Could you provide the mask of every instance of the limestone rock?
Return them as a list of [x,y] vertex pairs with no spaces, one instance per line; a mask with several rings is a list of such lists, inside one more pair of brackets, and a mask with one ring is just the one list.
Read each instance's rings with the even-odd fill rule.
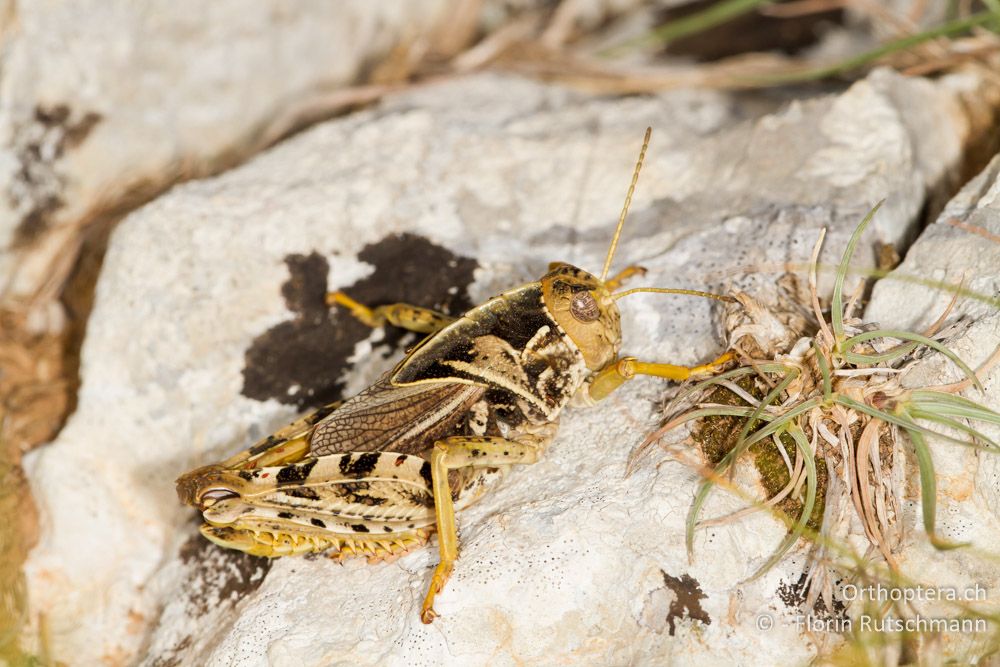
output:
[[[201,540],[193,512],[177,504],[172,480],[196,465],[221,459],[290,419],[303,406],[358,391],[394,363],[413,339],[387,331],[370,332],[341,312],[325,312],[322,292],[340,288],[371,302],[407,300],[459,310],[511,286],[538,278],[553,259],[597,271],[603,260],[645,126],[654,126],[653,139],[615,266],[639,263],[649,269],[642,284],[710,289],[774,287],[775,277],[806,262],[820,226],[829,228],[825,263],[836,257],[850,232],[875,200],[887,198],[871,237],[895,244],[912,235],[925,200],[958,164],[968,125],[950,85],[878,72],[838,96],[813,99],[760,119],[741,123],[739,105],[722,93],[680,91],[655,97],[606,100],[512,78],[478,75],[392,97],[377,108],[325,123],[216,178],[186,183],[131,215],[113,234],[85,344],[78,409],[55,443],[29,455],[27,465],[45,530],[28,563],[33,618],[44,612],[55,658],[84,663],[275,665],[661,664],[682,655],[686,664],[769,664],[808,660],[813,649],[787,621],[761,632],[757,618],[786,613],[775,591],[802,571],[794,556],[753,585],[736,586],[768,557],[784,532],[775,520],[763,516],[698,534],[696,563],[685,560],[683,521],[698,475],[679,465],[648,466],[624,479],[625,456],[657,423],[663,383],[637,380],[594,409],[566,411],[559,435],[540,463],[514,471],[500,489],[460,516],[461,556],[431,627],[420,624],[417,610],[438,555],[427,548],[387,565],[295,558],[267,562],[219,550]],[[622,302],[625,353],[648,359],[694,364],[719,352],[714,306],[698,300],[638,294]],[[741,502],[718,493],[707,511],[714,514]]]
[[[256,148],[275,123],[300,105],[351,83],[394,48],[429,37],[456,7],[452,0],[412,1],[394,3],[279,1],[245,3],[237,1],[91,0],[69,4],[52,0],[0,1],[3,50],[0,119],[0,178],[5,185],[0,201],[0,293],[25,297],[52,289],[53,273],[62,277],[79,241],[79,227],[96,215],[125,204],[123,197],[155,192],[184,177],[212,170]],[[502,8],[485,3],[495,22]]]

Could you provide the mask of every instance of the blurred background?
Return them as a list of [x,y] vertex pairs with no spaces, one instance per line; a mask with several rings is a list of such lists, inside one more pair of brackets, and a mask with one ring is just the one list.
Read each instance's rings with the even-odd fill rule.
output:
[[0,0],[0,408],[4,412],[0,457],[0,656],[16,665],[28,659],[18,641],[27,610],[22,565],[39,532],[38,519],[21,464],[23,454],[52,440],[75,409],[82,346],[109,236],[123,217],[184,181],[221,173],[315,124],[377,105],[387,96],[485,72],[500,72],[608,98],[656,95],[679,89],[713,89],[734,97],[745,120],[770,113],[794,101],[842,91],[878,66],[915,78],[963,77],[959,106],[966,129],[958,163],[928,196],[924,216],[931,221],[947,200],[998,151],[1000,102],[1000,3],[996,0],[659,0],[434,0],[379,2],[131,0]]

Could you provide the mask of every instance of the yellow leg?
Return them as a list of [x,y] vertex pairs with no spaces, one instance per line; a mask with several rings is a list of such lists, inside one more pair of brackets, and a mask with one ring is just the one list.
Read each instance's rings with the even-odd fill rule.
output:
[[445,327],[456,319],[436,311],[403,303],[397,303],[370,308],[357,302],[342,292],[327,293],[326,301],[329,306],[337,304],[346,308],[360,321],[368,326],[375,328],[389,324],[420,333],[433,333]]
[[645,375],[663,378],[679,382],[701,375],[709,375],[716,372],[734,357],[733,352],[727,352],[708,364],[691,367],[660,363],[641,362],[631,357],[625,357],[620,359],[598,372],[595,378],[591,383],[588,391],[590,399],[594,401],[602,400],[623,384],[638,375]]
[[251,447],[218,464],[224,469],[247,469],[263,467],[279,466],[297,462],[306,456],[311,448],[309,440],[314,426],[338,407],[343,401],[338,401],[326,405],[296,420],[257,442]]
[[633,265],[627,267],[617,274],[605,282],[605,286],[611,293],[615,291],[635,275],[644,275],[647,271],[645,268],[637,265]]
[[436,568],[421,610],[421,621],[430,624],[437,615],[433,609],[434,597],[441,591],[449,578],[458,555],[458,542],[453,502],[448,477],[449,470],[467,467],[489,467],[516,463],[527,464],[536,462],[538,451],[537,446],[494,437],[473,437],[455,436],[435,443],[431,458],[432,483],[440,554],[440,562]]

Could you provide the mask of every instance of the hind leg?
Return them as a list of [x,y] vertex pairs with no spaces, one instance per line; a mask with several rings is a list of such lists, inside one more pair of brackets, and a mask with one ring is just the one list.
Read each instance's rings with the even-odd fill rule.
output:
[[434,310],[402,303],[397,303],[370,308],[359,303],[342,292],[330,292],[326,297],[327,304],[331,306],[337,304],[349,310],[353,316],[366,325],[375,328],[388,324],[419,333],[433,333],[445,327],[457,319]]

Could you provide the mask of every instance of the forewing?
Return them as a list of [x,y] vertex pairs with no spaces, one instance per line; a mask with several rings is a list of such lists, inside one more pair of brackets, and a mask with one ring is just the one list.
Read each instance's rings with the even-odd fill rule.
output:
[[431,446],[435,439],[452,434],[454,427],[466,419],[468,409],[485,391],[484,387],[458,383],[437,383],[398,387],[393,385],[386,374],[372,386],[345,403],[315,426],[310,441],[310,456],[320,457],[338,453],[390,450],[407,454],[417,453]]

